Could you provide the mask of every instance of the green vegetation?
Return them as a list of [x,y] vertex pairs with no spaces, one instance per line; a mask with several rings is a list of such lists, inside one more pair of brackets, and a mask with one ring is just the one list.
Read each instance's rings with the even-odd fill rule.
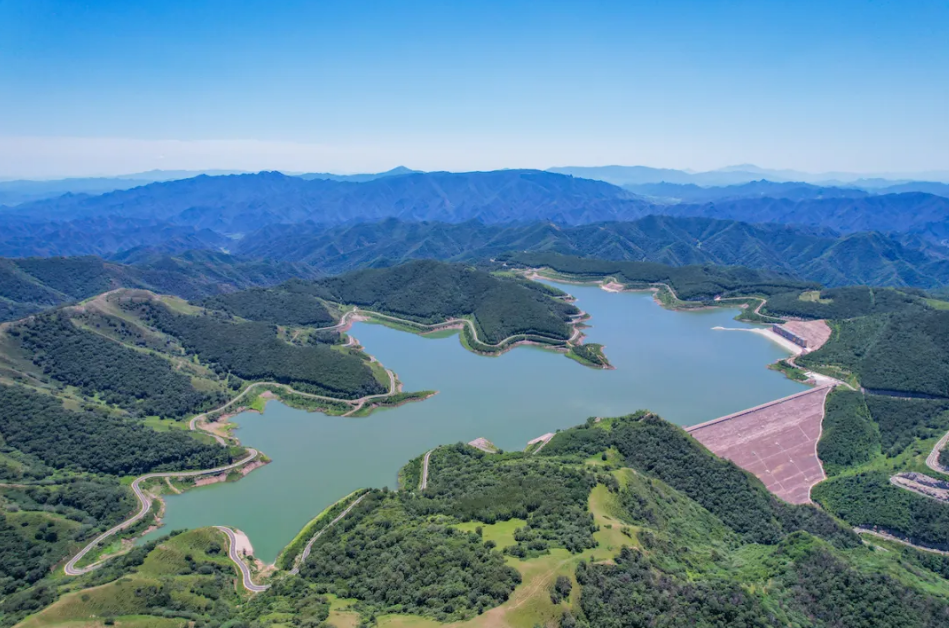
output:
[[178,339],[185,348],[202,360],[215,366],[223,374],[228,372],[247,380],[274,381],[292,386],[302,391],[350,399],[386,392],[386,387],[374,377],[365,359],[356,354],[337,351],[323,344],[300,347],[288,344],[277,337],[276,331],[271,324],[258,322],[237,322],[211,315],[192,315],[176,314],[163,305],[153,302],[128,304],[151,325]]
[[801,356],[798,361],[803,365],[816,368],[826,365],[837,366],[855,374],[863,386],[870,391],[900,394],[904,396],[928,396],[949,398],[949,353],[945,350],[949,345],[949,311],[922,309],[892,314],[873,315],[850,320],[835,322],[833,335],[826,345],[817,351]]
[[429,261],[417,261],[390,268],[362,270],[313,282],[312,287],[313,294],[327,300],[373,310],[425,324],[439,323],[451,318],[471,317],[478,330],[478,335],[485,343],[496,344],[513,335],[529,334],[547,337],[555,341],[563,341],[570,338],[569,317],[578,313],[577,307],[550,297],[550,291],[533,283],[492,275],[486,272],[463,266]]
[[913,293],[891,288],[876,288],[864,286],[851,286],[803,292],[789,292],[770,296],[765,307],[768,312],[781,316],[815,319],[850,319],[870,315],[925,309],[923,300]]
[[815,498],[824,506],[842,518],[855,525],[867,527],[878,526],[927,547],[949,549],[949,504],[925,497],[890,484],[888,472],[869,471],[859,474],[836,477],[814,487],[813,492]]
[[586,344],[575,345],[571,347],[567,355],[572,358],[583,364],[598,367],[609,367],[610,364],[603,350],[603,345],[595,343],[584,343]]
[[309,294],[294,289],[299,287],[305,290],[305,283],[295,279],[276,288],[256,288],[233,293],[213,296],[198,303],[204,307],[223,311],[248,320],[287,325],[323,327],[333,325],[335,320],[322,302]]
[[[44,607],[23,628],[53,628],[98,617],[114,617],[116,624],[172,619],[190,622],[197,628],[245,625],[249,628],[320,627],[334,621],[392,626],[438,626],[436,622],[459,621],[467,628],[487,628],[494,625],[629,626],[816,626],[822,628],[897,626],[932,628],[943,625],[949,609],[949,560],[885,542],[885,552],[861,545],[848,529],[812,507],[792,507],[774,500],[755,479],[709,453],[678,428],[643,412],[560,431],[537,456],[515,453],[488,455],[463,444],[438,448],[431,454],[429,488],[417,491],[418,458],[401,475],[417,479],[400,492],[373,489],[347,515],[318,538],[299,576],[277,575],[268,591],[247,598],[234,590],[236,572],[224,556],[223,536],[213,530],[196,530],[138,548],[81,578],[56,601],[58,592],[43,584],[11,594],[0,604],[6,625]],[[279,561],[287,567],[308,539],[354,500],[355,494],[324,512],[302,532]],[[949,529],[944,522],[932,520],[929,530]],[[49,535],[50,525],[30,532]]]
[[330,529],[316,542],[313,552],[301,570],[301,576],[318,584],[318,588],[341,597],[356,598],[374,612],[394,612],[423,614],[442,620],[466,618],[506,600],[520,579],[518,572],[506,565],[500,553],[489,548],[477,534],[462,532],[450,526],[413,517],[408,513],[400,496],[385,492],[373,492],[354,509],[353,516]]
[[586,510],[587,496],[596,482],[595,476],[585,469],[574,469],[537,457],[526,456],[520,452],[501,455],[490,455],[467,445],[459,444],[449,447],[440,447],[430,456],[428,489],[417,494],[405,507],[419,515],[449,515],[461,521],[478,521],[490,524],[513,519],[524,519],[528,523],[515,534],[517,545],[505,551],[522,557],[554,547],[563,547],[576,553],[593,545],[593,522]]
[[507,262],[533,268],[545,267],[566,275],[599,279],[614,277],[630,287],[647,287],[655,284],[664,283],[672,287],[679,299],[687,301],[711,301],[717,296],[771,295],[796,290],[809,290],[819,286],[793,279],[775,272],[753,270],[741,267],[687,266],[677,267],[648,262],[612,261],[567,256],[554,253],[513,253],[500,258]]
[[846,390],[837,390],[830,393],[825,402],[825,416],[823,424],[823,433],[818,445],[818,455],[827,473],[833,475],[843,469],[860,465],[867,462],[881,451],[881,435],[870,415],[863,395],[859,392]]
[[137,548],[112,562],[89,578],[88,584],[106,582],[95,587],[81,589],[67,594],[39,614],[27,620],[25,626],[37,628],[93,617],[110,619],[131,616],[149,616],[191,621],[198,619],[219,623],[229,618],[240,599],[232,585],[236,567],[227,559],[224,536],[216,530],[203,529],[174,535],[160,543],[153,542]]
[[949,401],[942,400],[907,399],[868,394],[865,398],[870,415],[879,427],[881,443],[884,453],[892,457],[899,455],[917,440],[929,440],[942,435],[949,429]]
[[788,359],[782,359],[768,366],[771,369],[780,372],[790,379],[795,381],[804,382],[808,380],[808,377],[802,368],[794,366]]
[[792,506],[779,501],[766,490],[759,480],[730,462],[714,456],[684,432],[653,415],[647,415],[636,420],[615,424],[611,429],[612,441],[630,467],[657,477],[699,503],[721,519],[725,524],[751,542],[770,544],[778,542],[783,534],[796,530],[803,530],[828,539],[842,547],[851,547],[856,541],[852,533],[837,524],[823,512],[807,506]]
[[175,431],[157,432],[131,421],[94,410],[74,411],[65,409],[57,398],[24,389],[0,385],[0,431],[7,445],[40,460],[50,468],[93,472],[119,476],[173,469],[203,469],[229,463],[234,459],[226,448],[203,444],[184,432]]
[[361,495],[366,491],[361,490],[352,493],[324,510],[308,523],[282,551],[275,562],[278,568],[288,570],[292,568],[299,555],[312,537],[327,526]]
[[165,417],[178,417],[223,401],[222,397],[200,392],[193,387],[188,376],[174,370],[170,362],[153,354],[126,347],[100,334],[77,328],[67,316],[61,314],[39,315],[11,332],[30,353],[33,361],[50,377],[65,385],[76,386],[88,397],[97,396],[107,403],[114,404],[139,416],[155,415]]

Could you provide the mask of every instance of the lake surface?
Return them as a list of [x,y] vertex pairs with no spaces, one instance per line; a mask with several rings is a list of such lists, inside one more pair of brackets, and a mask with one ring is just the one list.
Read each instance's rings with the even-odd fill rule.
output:
[[679,313],[660,308],[649,293],[610,293],[593,286],[560,285],[578,299],[577,306],[592,315],[586,341],[602,343],[615,371],[586,368],[561,354],[525,345],[497,357],[477,356],[462,347],[456,334],[439,338],[424,337],[362,322],[350,331],[377,359],[397,373],[407,391],[436,390],[440,393],[425,401],[374,412],[368,418],[337,418],[293,409],[276,402],[268,403],[265,415],[247,412],[234,418],[241,443],[263,450],[274,461],[235,483],[213,485],[169,497],[161,535],[175,529],[227,524],[247,532],[257,557],[269,563],[309,520],[327,506],[359,487],[395,487],[399,467],[436,445],[485,437],[504,450],[523,449],[532,437],[584,422],[590,416],[619,416],[645,407],[676,423],[689,426],[806,389],[765,366],[789,354],[760,334],[713,331],[713,326],[752,327],[732,320],[737,310],[714,309]]

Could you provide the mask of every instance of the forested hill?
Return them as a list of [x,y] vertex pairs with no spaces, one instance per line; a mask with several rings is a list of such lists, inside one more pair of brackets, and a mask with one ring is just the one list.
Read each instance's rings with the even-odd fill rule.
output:
[[[756,478],[709,452],[680,429],[644,411],[623,418],[589,419],[585,425],[558,432],[542,451],[488,454],[462,443],[444,445],[429,452],[427,488],[419,489],[423,455],[409,462],[399,473],[400,491],[372,489],[327,511],[327,518],[354,504],[339,524],[322,528],[297,576],[277,571],[268,590],[248,599],[234,592],[233,572],[225,568],[220,540],[211,529],[192,531],[146,545],[79,582],[87,588],[56,598],[52,591],[34,609],[54,603],[31,621],[31,625],[66,626],[96,619],[108,608],[116,624],[167,619],[203,626],[279,627],[289,615],[301,626],[453,624],[465,628],[488,625],[539,625],[564,628],[693,626],[697,628],[762,628],[773,626],[828,628],[942,628],[949,619],[949,558],[878,540],[866,545],[846,525],[813,506],[792,506],[776,500]],[[277,560],[282,570],[292,563],[292,553]]]
[[46,308],[83,299],[117,288],[142,288],[190,299],[256,286],[272,285],[293,277],[312,277],[318,274],[306,265],[245,259],[209,251],[192,251],[178,256],[144,253],[135,266],[105,261],[97,257],[0,259],[0,321],[14,320]]
[[354,305],[427,324],[439,323],[452,318],[471,317],[477,326],[481,340],[493,345],[515,334],[535,334],[557,340],[567,340],[572,333],[567,323],[579,310],[571,304],[551,297],[553,291],[540,284],[512,278],[501,277],[462,265],[430,261],[414,261],[391,268],[362,270],[315,281],[312,285],[313,294],[330,301]]
[[843,235],[829,230],[779,225],[760,225],[705,218],[650,216],[635,221],[600,223],[571,227],[545,222],[494,225],[473,221],[457,224],[438,222],[406,222],[393,219],[375,223],[335,226],[311,224],[269,226],[240,240],[235,251],[249,257],[308,263],[331,274],[361,267],[394,264],[410,259],[470,260],[491,258],[512,251],[544,251],[610,260],[648,261],[672,265],[736,265],[783,272],[829,286],[852,285],[903,286],[930,288],[949,285],[949,249],[923,243],[917,238],[863,232]]

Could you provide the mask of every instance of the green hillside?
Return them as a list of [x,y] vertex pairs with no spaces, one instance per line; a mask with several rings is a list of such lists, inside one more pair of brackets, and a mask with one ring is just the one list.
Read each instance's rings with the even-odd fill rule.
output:
[[243,259],[209,251],[190,251],[177,256],[157,255],[142,260],[136,265],[113,263],[94,256],[8,259],[0,257],[0,321],[15,320],[50,307],[81,300],[118,288],[141,288],[191,299],[257,286],[272,285],[294,277],[313,277],[316,272],[304,265]]
[[[24,628],[53,628],[106,616],[117,625],[183,625],[310,626],[439,626],[446,622],[465,627],[514,626],[698,626],[935,627],[944,625],[949,613],[949,559],[885,541],[863,544],[848,528],[814,507],[781,505],[754,477],[712,455],[678,428],[645,412],[627,417],[595,421],[557,434],[539,456],[522,453],[488,454],[462,444],[440,447],[430,456],[429,487],[423,491],[408,483],[401,491],[372,490],[343,520],[320,537],[298,576],[277,572],[268,591],[253,596],[233,590],[234,571],[223,556],[221,534],[201,529],[140,547],[98,571],[66,584],[57,601],[24,621]],[[645,459],[639,451],[647,442],[657,446]],[[400,476],[417,477],[416,460]],[[663,459],[695,464],[656,464]]]

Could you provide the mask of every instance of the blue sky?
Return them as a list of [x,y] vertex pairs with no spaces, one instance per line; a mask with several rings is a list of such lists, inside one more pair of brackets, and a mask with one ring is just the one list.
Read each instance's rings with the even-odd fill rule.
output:
[[485,2],[342,2],[161,0],[111,1],[0,0],[0,177],[106,174],[156,168],[215,168],[356,171],[379,170],[402,164],[417,168],[454,170],[622,163],[700,169],[750,162],[766,167],[867,172],[949,170],[949,1],[827,1]]

